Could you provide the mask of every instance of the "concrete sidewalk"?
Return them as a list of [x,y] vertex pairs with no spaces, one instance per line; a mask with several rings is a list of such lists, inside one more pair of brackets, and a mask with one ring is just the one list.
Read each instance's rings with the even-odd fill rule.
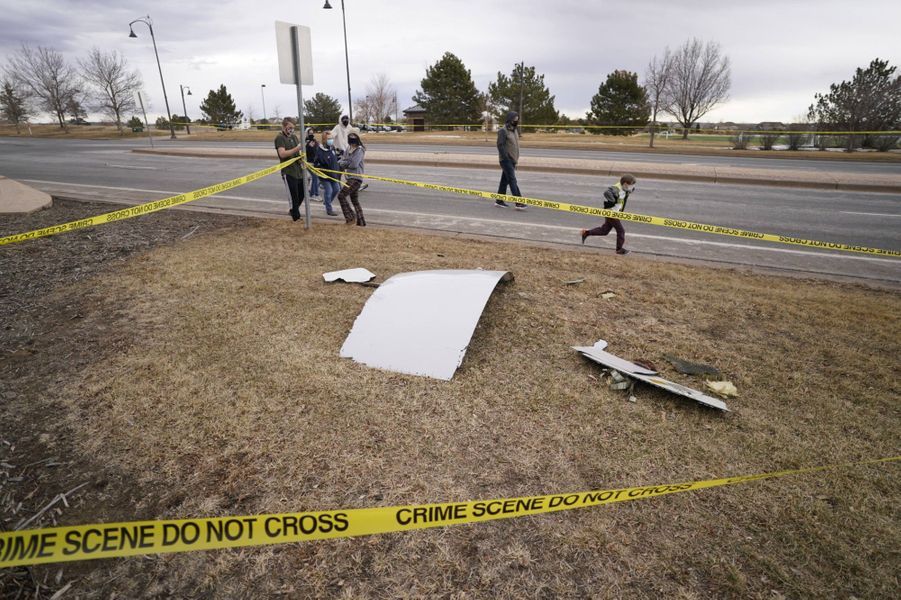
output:
[[26,214],[52,206],[52,199],[49,194],[0,175],[0,215],[9,214]]
[[[614,160],[594,160],[522,156],[517,168],[521,171],[535,171],[615,177],[628,172],[640,178],[663,179],[717,183],[758,185],[891,193],[901,193],[901,174],[876,174],[812,171],[797,169],[778,169],[682,164],[664,164],[651,162]],[[470,154],[387,152],[371,149],[366,154],[366,163],[499,170],[495,156]],[[274,150],[255,148],[218,147],[214,148],[180,148],[134,149],[135,153],[196,157],[274,160]]]

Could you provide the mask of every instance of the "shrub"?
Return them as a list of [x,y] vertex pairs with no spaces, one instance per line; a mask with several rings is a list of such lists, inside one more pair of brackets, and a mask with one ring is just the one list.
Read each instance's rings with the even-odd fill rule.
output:
[[729,138],[732,145],[732,149],[739,150],[743,150],[747,149],[749,140],[749,136],[743,132],[739,132],[736,134],[734,134]]
[[759,149],[767,151],[772,150],[774,146],[778,141],[782,135],[777,131],[764,131],[759,134]]

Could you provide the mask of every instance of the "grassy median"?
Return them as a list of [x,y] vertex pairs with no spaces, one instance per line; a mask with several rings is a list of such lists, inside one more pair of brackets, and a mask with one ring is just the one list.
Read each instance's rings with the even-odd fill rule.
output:
[[[392,230],[317,224],[310,232],[286,221],[243,221],[190,234],[194,216],[170,212],[107,226],[151,237],[158,219],[186,219],[184,229],[156,247],[113,262],[96,275],[52,286],[39,302],[58,318],[56,334],[29,346],[38,356],[59,357],[59,367],[29,357],[0,361],[0,372],[15,382],[19,403],[43,418],[26,428],[52,452],[70,455],[81,480],[96,482],[76,511],[60,515],[61,522],[267,513],[491,498],[675,482],[897,455],[899,426],[897,358],[901,353],[901,302],[896,292],[823,281],[775,278],[726,270],[659,263],[597,251],[570,251]],[[65,567],[79,596],[376,597],[889,597],[897,590],[899,466],[895,462],[551,515],[367,538],[250,549],[113,560]],[[322,283],[322,272],[361,265],[385,278],[404,271],[453,268],[510,270],[516,281],[499,285],[486,308],[461,367],[450,383],[375,370],[338,357],[339,348],[373,289],[356,285]],[[598,367],[569,348],[602,339],[624,358],[649,360],[672,380],[700,389],[702,381],[676,373],[663,358],[666,353],[716,366],[740,390],[727,415],[642,385],[634,402],[607,387]],[[27,259],[38,274],[41,254],[75,239],[91,252],[87,238],[62,235],[3,256],[5,271]],[[56,567],[35,569],[52,580]]]

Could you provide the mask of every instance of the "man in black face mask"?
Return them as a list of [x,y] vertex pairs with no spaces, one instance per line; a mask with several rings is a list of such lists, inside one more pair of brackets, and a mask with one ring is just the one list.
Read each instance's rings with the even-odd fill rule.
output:
[[334,148],[342,155],[348,148],[347,136],[355,129],[350,126],[348,115],[343,115],[337,125],[331,130],[331,136],[334,141]]
[[[511,111],[507,116],[504,127],[498,130],[497,147],[499,154],[499,160],[502,170],[502,174],[497,194],[507,195],[508,184],[513,197],[522,197],[519,189],[515,172],[519,157],[519,133],[518,129],[519,117],[518,113]],[[494,205],[504,208],[508,207],[508,203],[498,198]],[[516,202],[514,207],[518,210],[525,210],[525,204]]]

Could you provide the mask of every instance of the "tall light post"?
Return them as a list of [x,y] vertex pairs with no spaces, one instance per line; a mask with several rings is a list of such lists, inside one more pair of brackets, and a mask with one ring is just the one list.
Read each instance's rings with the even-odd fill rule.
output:
[[132,25],[137,22],[141,22],[148,26],[151,36],[161,81],[167,111],[167,115],[170,131],[170,139],[176,139],[174,128],[172,123],[171,112],[169,108],[165,85],[163,77],[154,34],[152,26],[152,22],[149,15],[145,16],[147,17],[136,19],[129,23],[130,31],[129,38],[137,38],[138,36],[134,33]]
[[[347,79],[348,103],[348,114],[351,125],[353,122],[351,90],[349,70],[349,60],[347,40],[346,23],[344,0],[341,0],[342,18],[345,48],[346,67]],[[328,0],[326,0],[323,9],[333,9]]]
[[187,95],[192,95],[191,91],[189,86],[184,86],[180,84],[181,97],[183,104],[184,116],[186,120],[186,125],[187,134],[190,135],[190,128],[189,124],[190,120],[187,116],[186,109],[185,100],[184,96],[185,96],[184,90],[186,89],[188,90]]
[[264,116],[263,114],[263,119],[268,125],[268,120],[266,115],[265,98],[264,89],[266,88],[266,84],[262,84],[260,85],[261,89],[261,93],[263,110]]

